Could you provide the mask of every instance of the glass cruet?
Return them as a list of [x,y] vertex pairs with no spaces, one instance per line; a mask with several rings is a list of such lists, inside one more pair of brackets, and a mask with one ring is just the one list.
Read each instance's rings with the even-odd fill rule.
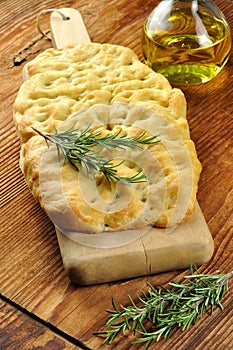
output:
[[146,64],[150,66],[153,70],[162,74],[167,77],[171,84],[185,85],[198,84],[206,82],[212,79],[219,73],[226,63],[229,57],[231,46],[231,35],[229,26],[223,14],[211,0],[162,0],[151,13],[144,24],[142,39],[142,51]]

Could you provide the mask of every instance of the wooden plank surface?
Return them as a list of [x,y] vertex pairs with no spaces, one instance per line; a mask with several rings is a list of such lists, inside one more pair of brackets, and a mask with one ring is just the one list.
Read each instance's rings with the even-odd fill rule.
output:
[[46,324],[42,324],[40,320],[36,320],[15,308],[15,307],[0,299],[0,312],[1,316],[0,323],[0,349],[9,350],[17,349],[30,350],[34,349],[55,350],[77,350],[82,349],[76,344],[72,344],[69,340],[64,339],[63,335],[59,336],[54,332],[47,327]]
[[[129,346],[129,336],[116,340],[113,345],[101,347],[101,340],[91,333],[102,328],[107,317],[104,310],[111,307],[111,299],[113,295],[117,302],[127,304],[127,294],[134,296],[141,291],[147,289],[147,281],[163,284],[188,272],[186,271],[175,271],[96,286],[78,287],[70,282],[64,272],[55,232],[52,224],[29,193],[18,166],[19,154],[19,143],[12,120],[12,105],[21,82],[21,74],[24,64],[45,49],[51,46],[50,42],[40,36],[35,27],[35,17],[43,8],[56,7],[73,7],[79,9],[82,14],[92,40],[96,42],[106,42],[128,46],[140,56],[140,32],[143,21],[155,5],[155,1],[137,1],[131,2],[123,0],[113,1],[101,0],[97,2],[75,1],[34,1],[4,0],[0,2],[1,17],[0,25],[1,41],[0,60],[1,92],[0,96],[1,108],[1,126],[0,130],[1,156],[1,183],[0,294],[14,302],[15,307],[19,306],[65,333],[81,342],[83,349],[143,349],[139,346]],[[203,165],[198,194],[198,200],[214,239],[215,251],[211,261],[201,267],[201,271],[208,273],[219,269],[223,274],[233,269],[232,256],[232,217],[233,181],[232,148],[233,124],[232,120],[233,110],[232,96],[233,58],[232,52],[227,65],[217,78],[203,85],[183,88],[188,102],[188,116],[192,138],[195,142],[199,158]],[[232,312],[233,306],[232,291],[223,298],[224,311],[216,310],[212,316],[205,315],[191,331],[184,332],[178,331],[170,340],[153,345],[155,349],[221,349],[232,349]],[[233,5],[231,1],[215,0],[224,12],[233,30]],[[43,16],[41,24],[46,30],[49,17]],[[5,350],[7,343],[1,345]]]

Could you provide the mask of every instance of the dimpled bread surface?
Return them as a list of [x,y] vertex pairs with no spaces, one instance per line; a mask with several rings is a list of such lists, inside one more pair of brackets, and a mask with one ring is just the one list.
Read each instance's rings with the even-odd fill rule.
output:
[[[106,230],[116,230],[120,228],[140,228],[146,225],[154,225],[160,227],[174,226],[189,219],[194,209],[198,182],[201,166],[197,158],[194,144],[190,139],[188,124],[186,118],[186,100],[181,90],[172,88],[166,78],[156,73],[139,61],[134,52],[127,48],[115,45],[90,43],[78,45],[61,50],[49,49],[37,56],[27,67],[30,78],[22,84],[14,105],[14,120],[21,143],[20,165],[32,194],[49,213],[63,213],[68,216],[66,202],[72,210],[72,217],[66,222],[72,227],[92,232],[100,232]],[[82,178],[69,164],[58,170],[57,156],[51,146],[51,154],[47,150],[44,139],[35,132],[32,127],[46,133],[53,133],[54,129],[63,130],[74,125],[81,129],[94,124],[96,119],[98,123],[97,127],[104,133],[113,133],[121,128],[131,135],[146,129],[150,134],[151,130],[160,135],[160,142],[148,149],[155,159],[151,172],[156,175],[148,180],[148,184],[134,184],[130,186],[130,195],[124,208],[105,207],[106,201],[114,203],[114,197],[120,193],[124,197],[128,189],[114,188],[110,194],[103,179],[96,176],[95,187],[101,198],[99,202],[94,198],[86,200],[80,188],[89,184],[90,179],[86,177],[75,183],[73,179]],[[124,175],[133,175],[139,168],[133,169],[132,162],[125,161],[118,170]],[[62,197],[57,196],[58,183],[54,186],[57,171],[61,174]],[[41,191],[40,176],[44,176],[49,173],[47,190]],[[109,130],[109,124],[113,119],[115,124]],[[126,152],[124,156],[130,159],[132,155]],[[137,164],[141,156],[135,155]],[[119,119],[119,113],[125,115]],[[94,200],[98,204],[90,205]],[[107,119],[101,119],[103,114]]]

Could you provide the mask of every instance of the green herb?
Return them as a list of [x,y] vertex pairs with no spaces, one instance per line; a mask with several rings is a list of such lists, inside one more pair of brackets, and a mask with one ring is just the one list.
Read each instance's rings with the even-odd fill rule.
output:
[[124,149],[127,147],[134,148],[143,145],[151,145],[160,142],[156,136],[145,137],[145,132],[142,132],[139,136],[129,137],[125,134],[121,135],[121,129],[118,133],[101,136],[101,132],[90,133],[90,126],[83,131],[72,128],[63,132],[58,132],[56,129],[54,134],[45,134],[34,128],[32,129],[35,131],[45,139],[48,146],[50,142],[56,145],[59,162],[62,154],[64,155],[66,162],[70,162],[79,172],[83,163],[85,166],[88,174],[95,172],[100,172],[104,174],[110,186],[111,186],[111,182],[121,181],[125,183],[129,183],[144,182],[146,178],[144,173],[141,171],[130,177],[121,176],[117,174],[117,167],[123,163],[124,161],[114,165],[113,160],[107,160],[98,154],[100,152],[100,148],[107,148],[105,149],[116,148]]
[[228,281],[233,274],[233,272],[226,274],[199,274],[197,270],[195,274],[191,267],[191,275],[185,276],[181,282],[173,282],[169,283],[169,289],[161,286],[157,288],[148,283],[149,287],[148,293],[143,292],[141,296],[138,296],[138,303],[135,303],[129,295],[130,306],[117,306],[114,300],[112,300],[113,310],[106,310],[110,315],[104,331],[96,332],[93,334],[105,336],[104,344],[106,343],[111,344],[118,335],[123,335],[129,331],[133,332],[135,339],[131,344],[144,343],[145,345],[144,350],[148,349],[155,341],[159,341],[163,337],[166,339],[171,335],[172,331],[180,327],[184,330],[188,329],[192,324],[196,324],[199,315],[202,316],[209,310],[211,315],[214,305],[224,309],[220,301],[223,296],[224,291],[228,289]]

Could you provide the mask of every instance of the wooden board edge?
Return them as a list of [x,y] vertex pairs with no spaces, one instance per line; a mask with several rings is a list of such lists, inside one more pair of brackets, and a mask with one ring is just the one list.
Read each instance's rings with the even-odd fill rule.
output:
[[57,237],[65,270],[68,276],[72,282],[83,285],[88,285],[109,282],[147,275],[155,274],[161,272],[187,268],[192,264],[200,265],[210,260],[213,254],[214,248],[214,242],[201,210],[197,202],[195,213],[189,222],[180,225],[171,232],[161,229],[153,228],[137,240],[126,245],[112,248],[95,248],[77,243],[56,229]]

